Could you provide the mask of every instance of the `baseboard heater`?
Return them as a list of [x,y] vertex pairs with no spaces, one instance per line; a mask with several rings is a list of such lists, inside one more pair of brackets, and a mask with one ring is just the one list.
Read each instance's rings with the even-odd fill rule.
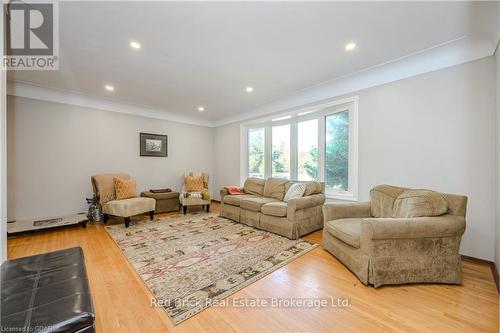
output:
[[80,224],[85,228],[88,221],[87,217],[85,213],[75,213],[77,214],[62,215],[53,217],[29,219],[9,221],[7,224],[7,233],[12,234],[22,232],[32,231],[50,228],[72,225],[76,225]]

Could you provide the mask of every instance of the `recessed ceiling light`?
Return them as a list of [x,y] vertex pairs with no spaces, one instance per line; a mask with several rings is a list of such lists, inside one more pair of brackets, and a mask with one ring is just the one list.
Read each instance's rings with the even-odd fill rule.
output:
[[201,112],[205,111],[205,108],[203,106],[199,106],[198,109],[199,112]]
[[254,87],[248,86],[247,85],[246,89],[245,89],[247,93],[249,93],[253,92],[254,89],[252,88]]
[[114,91],[114,86],[110,85],[105,85],[104,88],[108,91]]
[[130,43],[130,47],[137,50],[141,48],[141,44],[139,42],[135,41],[131,41]]
[[351,42],[347,44],[346,43],[345,50],[347,51],[351,51],[355,49],[356,47],[356,43],[352,42]]

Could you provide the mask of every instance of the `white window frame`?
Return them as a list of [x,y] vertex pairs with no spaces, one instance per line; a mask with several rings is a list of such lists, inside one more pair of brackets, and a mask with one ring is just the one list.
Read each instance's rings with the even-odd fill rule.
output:
[[263,118],[240,124],[240,134],[241,138],[240,143],[240,180],[242,184],[248,176],[248,132],[250,129],[261,128],[265,128],[264,164],[265,178],[271,177],[271,159],[272,143],[271,136],[273,126],[290,124],[290,168],[291,180],[296,180],[297,176],[297,155],[298,123],[306,120],[318,119],[318,180],[324,182],[325,180],[325,152],[326,148],[325,133],[325,117],[338,112],[349,111],[349,162],[348,181],[349,187],[348,191],[326,191],[325,195],[329,199],[352,201],[358,201],[358,111],[359,99],[357,95],[356,96],[334,101],[322,102],[312,105],[295,109],[269,117]]

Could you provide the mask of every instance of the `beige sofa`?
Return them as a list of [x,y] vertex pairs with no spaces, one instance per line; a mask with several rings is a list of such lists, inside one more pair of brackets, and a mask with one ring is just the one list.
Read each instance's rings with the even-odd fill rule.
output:
[[467,197],[424,190],[415,190],[385,185],[380,185],[370,191],[371,202],[357,203],[328,203],[323,206],[324,224],[322,246],[345,265],[365,284],[371,284],[377,287],[389,284],[422,283],[439,283],[462,284],[461,258],[459,252],[461,238],[465,230],[465,221]]
[[284,202],[283,199],[292,183],[288,180],[273,178],[264,179],[254,178],[248,178],[241,190],[246,194],[240,195],[229,195],[225,189],[220,191],[221,201],[220,215],[235,221],[254,227],[268,231],[293,239],[323,228],[322,206],[325,200],[323,183],[315,182],[307,182],[306,191],[303,197]]

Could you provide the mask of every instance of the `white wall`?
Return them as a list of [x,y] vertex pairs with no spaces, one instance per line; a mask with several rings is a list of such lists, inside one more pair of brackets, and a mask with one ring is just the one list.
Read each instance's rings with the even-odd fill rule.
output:
[[[6,235],[7,207],[7,145],[6,138],[7,140],[6,127],[7,127],[6,120],[6,74],[5,70],[0,70],[0,263],[7,259],[7,239]],[[0,28],[1,33],[0,36],[0,55],[4,55],[4,39],[3,28]],[[0,27],[4,27],[4,7],[3,4],[0,8]]]
[[[359,188],[360,200],[368,200],[369,189],[378,184],[384,183],[419,188],[428,188],[444,192],[464,194],[469,197],[467,221],[467,229],[462,242],[461,253],[488,260],[494,260],[495,197],[495,61],[492,56],[480,60],[417,76],[349,94],[359,96]],[[223,160],[215,160],[214,169],[224,169],[226,161],[231,161],[230,167],[216,174],[215,184],[238,184],[240,180],[235,161],[239,159],[239,125],[229,125],[215,129],[215,137],[221,139],[215,146],[215,156],[224,156]],[[322,100],[330,98],[326,93]]]
[[[181,175],[187,171],[204,171],[212,175],[213,141],[213,129],[164,121],[31,99],[9,96],[7,104],[8,143],[8,216],[9,220],[49,216],[86,211],[85,197],[91,195],[92,191],[90,180],[91,175],[110,172],[125,172],[136,178],[139,191],[151,188],[170,187],[179,191],[181,187]],[[168,157],[139,157],[139,136],[140,132],[164,134],[168,135]]]
[[[496,208],[497,216],[496,214],[495,235],[495,264],[500,276],[500,39],[497,43],[497,47],[495,52],[496,68],[496,133],[497,137],[496,144],[496,158],[497,156],[496,165],[496,169],[495,171],[497,179],[496,180],[497,191],[496,204]],[[500,8],[497,8],[497,15],[500,19]]]
[[[214,128],[214,135],[214,199],[220,200],[219,189],[226,185],[240,185],[240,160],[239,156],[240,144],[240,124],[231,124],[225,126]],[[238,159],[234,157],[238,155]]]

